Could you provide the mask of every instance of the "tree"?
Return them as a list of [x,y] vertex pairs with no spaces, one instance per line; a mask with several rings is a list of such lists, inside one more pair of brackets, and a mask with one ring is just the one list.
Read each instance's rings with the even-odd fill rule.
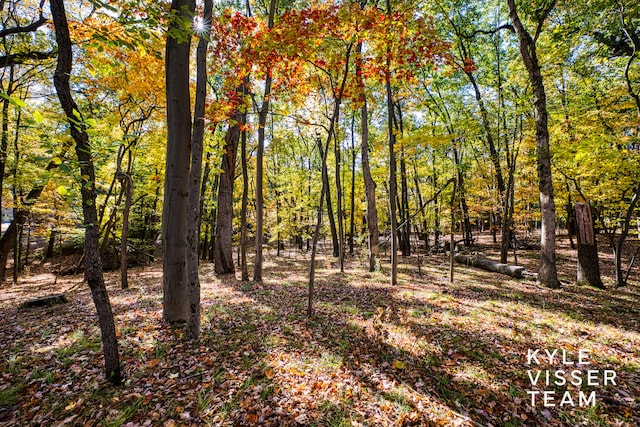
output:
[[199,263],[200,228],[201,218],[201,192],[203,145],[205,126],[205,111],[207,91],[207,65],[206,56],[209,36],[207,32],[212,19],[213,0],[205,0],[202,22],[205,28],[201,34],[197,49],[197,73],[193,131],[191,141],[191,158],[189,182],[189,191],[187,215],[187,249],[185,262],[187,275],[188,297],[189,308],[187,330],[189,338],[196,339],[200,337],[200,286],[198,269]]
[[540,262],[538,274],[538,282],[549,288],[560,288],[560,283],[557,275],[556,264],[556,254],[555,231],[556,227],[555,208],[551,167],[551,155],[549,139],[547,104],[545,89],[537,54],[536,45],[545,21],[555,6],[555,0],[544,2],[536,12],[535,21],[535,30],[532,36],[522,23],[514,0],[508,0],[509,11],[512,22],[519,40],[520,51],[523,62],[528,72],[534,96],[533,102],[535,113],[537,153],[538,172],[541,212],[542,216],[541,237]]
[[75,142],[76,153],[80,166],[82,204],[85,232],[84,252],[85,258],[85,279],[89,286],[97,312],[101,332],[105,362],[105,377],[115,385],[119,385],[122,380],[114,319],[103,276],[102,263],[99,253],[98,245],[100,232],[97,215],[96,204],[95,173],[87,130],[87,126],[72,96],[70,85],[70,78],[73,64],[72,47],[64,4],[63,0],[51,0],[50,4],[58,48],[58,57],[56,69],[54,75],[54,83],[60,103],[67,117],[69,123],[71,134]]
[[[263,171],[265,134],[266,121],[269,108],[271,94],[272,74],[272,68],[267,65],[264,87],[264,94],[262,104],[258,112],[258,142],[256,162],[256,226],[255,245],[256,255],[255,259],[253,280],[256,282],[262,282],[263,249],[263,237],[264,215],[263,211],[264,205],[263,187],[264,175]],[[272,29],[274,24],[276,4],[276,0],[270,0],[269,4],[268,19],[267,25],[268,29]]]
[[187,321],[189,317],[188,298],[185,265],[187,215],[191,142],[191,107],[189,81],[189,65],[191,30],[191,22],[195,8],[195,0],[173,0],[171,4],[171,14],[167,33],[166,52],[166,81],[167,123],[168,131],[167,142],[162,230],[163,242],[163,283],[164,287],[163,302],[163,317],[167,322]]

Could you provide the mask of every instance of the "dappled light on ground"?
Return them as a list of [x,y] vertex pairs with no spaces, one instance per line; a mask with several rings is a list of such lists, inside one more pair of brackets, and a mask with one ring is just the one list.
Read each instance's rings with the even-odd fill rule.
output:
[[[36,276],[4,289],[0,303],[1,379],[0,423],[66,423],[117,425],[193,425],[335,426],[390,425],[637,425],[640,416],[635,408],[640,394],[640,298],[637,279],[624,289],[597,290],[569,285],[558,291],[543,290],[530,281],[516,281],[499,275],[456,266],[456,284],[449,285],[443,274],[444,257],[423,258],[419,274],[415,257],[401,266],[400,285],[391,288],[384,272],[367,273],[356,261],[351,261],[343,275],[331,267],[332,259],[319,258],[314,317],[305,318],[308,262],[294,257],[271,257],[263,284],[244,283],[231,276],[216,277],[210,264],[202,265],[202,339],[196,343],[185,341],[181,327],[162,323],[162,274],[159,266],[130,269],[130,290],[120,290],[116,273],[106,275],[116,319],[126,381],[122,388],[109,387],[102,377],[100,341],[90,295],[78,276],[61,277],[53,288],[53,277]],[[565,389],[578,396],[576,386],[532,385],[527,369],[561,369],[543,360],[538,367],[527,364],[528,349],[556,349],[574,357],[581,350],[590,352],[590,369],[614,370],[617,382],[615,386],[582,387],[585,391],[596,390],[597,405],[583,407],[558,404]],[[47,308],[19,310],[19,304],[35,295],[66,291],[71,302]],[[531,391],[557,390],[556,406],[531,405]]]

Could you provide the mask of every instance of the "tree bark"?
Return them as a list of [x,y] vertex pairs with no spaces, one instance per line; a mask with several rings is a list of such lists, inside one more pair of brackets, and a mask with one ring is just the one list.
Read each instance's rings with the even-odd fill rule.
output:
[[[191,33],[185,33],[183,22],[191,20],[195,9],[195,0],[172,0],[171,7],[172,17],[167,34],[166,51],[166,91],[168,136],[167,140],[164,197],[162,229],[163,241],[163,314],[164,320],[170,322],[187,321],[189,317],[188,288],[186,281],[186,268],[185,264],[187,215],[192,124],[191,119],[190,81],[189,77],[190,69],[189,64]],[[175,32],[181,33],[179,38],[171,34]]]
[[126,193],[125,202],[125,206],[123,212],[123,219],[120,252],[121,260],[120,264],[121,280],[121,289],[128,289],[128,279],[127,268],[128,270],[127,255],[128,232],[129,226],[129,215],[132,202],[133,190],[133,182],[129,174],[122,172],[119,173],[123,189]]
[[469,256],[460,254],[456,254],[454,258],[456,262],[467,265],[469,265],[489,271],[496,272],[516,278],[523,278],[526,270],[521,266],[514,266],[496,262],[475,256]]
[[[321,157],[321,169],[326,172],[326,163],[329,146],[334,134],[336,121],[339,111],[347,80],[352,45],[350,44],[347,49],[345,61],[345,67],[343,77],[337,96],[335,100],[327,134],[327,139],[323,150],[322,146],[322,142],[318,141]],[[317,244],[319,237],[322,221],[322,214],[323,200],[324,196],[329,194],[324,190],[328,190],[328,179],[323,179],[320,200],[318,207],[318,211],[311,251],[311,258],[308,289],[308,295],[307,316],[311,317],[313,313],[313,303],[315,272],[315,261],[317,250]]]
[[538,16],[536,31],[533,38],[528,32],[520,20],[514,0],[508,0],[510,16],[519,40],[520,51],[523,62],[528,72],[534,95],[534,102],[539,185],[541,212],[541,239],[540,262],[538,277],[538,282],[549,288],[560,288],[560,283],[557,275],[555,233],[556,224],[551,165],[551,157],[548,126],[548,118],[546,96],[543,80],[536,50],[536,43],[544,21],[555,5],[555,0],[550,2],[545,9],[541,10]]
[[[335,220],[331,198],[331,193],[329,183],[328,169],[325,161],[325,163],[321,165],[323,185],[326,199],[327,213],[329,220],[332,242],[333,257],[339,257],[339,248],[337,228],[335,222]],[[320,156],[325,158],[325,150],[322,145],[322,141],[318,138],[317,143],[320,152]]]
[[[338,252],[340,268],[340,272],[344,272],[344,236],[343,205],[343,201],[341,177],[341,149],[334,131],[334,143],[335,165],[336,200],[337,204],[338,235]],[[338,117],[336,117],[336,121],[338,121]]]
[[80,113],[72,95],[69,82],[73,64],[72,47],[63,0],[51,0],[50,4],[58,48],[58,59],[54,77],[54,84],[62,107],[68,119],[71,133],[76,145],[76,153],[80,165],[82,206],[85,230],[84,252],[85,256],[85,278],[90,288],[96,309],[101,332],[105,362],[105,377],[114,384],[119,385],[122,380],[114,319],[103,277],[102,264],[98,249],[99,233],[100,235],[96,206],[95,173],[88,135]]
[[359,83],[362,103],[361,110],[361,158],[367,208],[366,213],[368,236],[369,264],[369,271],[374,271],[378,263],[379,247],[379,240],[378,217],[376,202],[376,184],[372,177],[369,162],[369,142],[368,111],[364,80],[362,76],[362,41],[357,44],[356,51],[356,73]]
[[[265,134],[265,129],[271,94],[272,70],[269,66],[266,73],[264,97],[261,108],[259,112],[258,143],[256,158],[256,224],[255,247],[256,253],[254,267],[254,282],[262,282],[263,256],[264,213],[263,212],[264,205],[263,186],[264,175],[263,170],[263,165]],[[276,0],[270,0],[269,6],[268,25],[269,29],[273,28],[275,16]]]
[[585,203],[575,203],[575,211],[576,223],[578,230],[577,236],[578,246],[578,256],[577,283],[581,284],[585,283],[598,288],[604,288],[600,273],[597,242],[594,230],[594,226],[589,201]]
[[[394,113],[391,80],[391,54],[390,47],[387,46],[385,77],[386,82],[385,85],[386,91],[388,139],[389,159],[389,211],[391,230],[390,242],[391,262],[391,273],[390,282],[393,287],[397,284],[397,233],[396,201],[397,193],[396,170],[395,143],[396,139],[394,124]],[[386,0],[386,12],[387,16],[391,16],[391,5],[390,0]]]
[[[233,274],[235,270],[233,259],[233,232],[232,228],[233,210],[233,190],[235,174],[235,166],[240,136],[240,127],[246,120],[246,114],[237,107],[231,118],[231,122],[225,137],[225,143],[222,161],[222,172],[219,176],[218,190],[217,217],[215,227],[214,254],[215,272],[220,275],[227,274]],[[244,83],[236,91],[236,93],[244,93]]]
[[[187,336],[191,339],[198,339],[200,335],[200,297],[199,260],[201,209],[202,205],[201,196],[203,148],[205,125],[205,115],[207,91],[207,65],[206,56],[208,44],[209,34],[201,34],[197,49],[196,68],[196,89],[194,109],[194,121],[191,138],[191,159],[189,179],[189,190],[187,216],[187,227],[186,232],[187,248],[185,260],[188,292],[188,305]],[[204,0],[203,22],[207,25],[211,22],[212,16],[213,0]]]

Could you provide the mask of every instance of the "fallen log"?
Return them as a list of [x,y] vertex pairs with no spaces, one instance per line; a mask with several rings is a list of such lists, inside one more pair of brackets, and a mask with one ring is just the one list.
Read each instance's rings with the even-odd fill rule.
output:
[[488,259],[475,256],[471,256],[459,254],[456,254],[454,258],[456,262],[463,264],[468,265],[486,270],[503,274],[516,278],[524,278],[526,269],[524,267],[505,264],[492,261]]
[[56,295],[51,295],[24,302],[20,306],[21,309],[33,308],[38,307],[49,307],[54,305],[68,303],[68,300],[64,294],[54,294]]

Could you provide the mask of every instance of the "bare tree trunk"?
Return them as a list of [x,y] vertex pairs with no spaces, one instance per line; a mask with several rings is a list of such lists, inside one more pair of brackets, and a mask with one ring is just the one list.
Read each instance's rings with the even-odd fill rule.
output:
[[540,265],[538,275],[538,282],[549,288],[560,288],[560,283],[557,276],[556,261],[556,250],[555,235],[556,223],[551,164],[551,156],[549,139],[547,106],[545,89],[536,50],[536,43],[544,22],[555,5],[555,0],[551,1],[547,6],[538,12],[536,33],[532,37],[521,22],[516,9],[515,0],[508,0],[509,11],[512,22],[519,39],[520,52],[524,64],[528,71],[534,94],[534,99],[539,186],[542,222],[541,233]]
[[374,271],[378,262],[379,248],[379,239],[378,218],[375,193],[376,185],[371,174],[369,162],[369,144],[368,111],[367,102],[362,73],[362,41],[357,44],[356,51],[356,74],[359,80],[362,104],[361,109],[361,158],[367,206],[366,216],[367,220],[369,255],[369,271]]
[[[345,67],[342,81],[337,96],[334,101],[333,110],[327,134],[327,139],[323,150],[322,147],[322,142],[318,140],[321,157],[321,169],[326,171],[326,163],[329,146],[334,134],[336,121],[339,111],[347,79],[352,45],[350,44],[347,49],[345,61]],[[320,201],[318,208],[318,212],[311,250],[311,260],[309,276],[308,295],[307,316],[311,317],[313,313],[314,282],[315,278],[315,261],[319,236],[322,220],[322,215],[323,199],[328,188],[328,180],[323,180]]]
[[355,171],[356,161],[355,138],[355,116],[352,117],[351,136],[351,184],[350,207],[350,220],[349,243],[349,255],[352,257],[354,254],[354,240],[355,226],[354,222],[355,218],[355,214],[354,210],[355,206]]
[[[385,77],[386,83],[385,85],[386,89],[387,114],[389,161],[389,213],[391,225],[391,242],[390,246],[391,258],[391,275],[390,282],[393,287],[397,284],[397,244],[398,240],[397,236],[398,232],[397,228],[396,205],[397,190],[396,171],[395,143],[396,141],[394,125],[394,113],[391,80],[391,56],[390,47],[387,47]],[[386,0],[386,12],[387,16],[391,16],[391,5],[390,0]]]
[[[201,312],[200,301],[199,258],[201,211],[202,167],[205,124],[205,114],[207,91],[207,64],[206,57],[209,34],[202,34],[200,38],[197,49],[196,68],[196,88],[194,110],[194,121],[191,138],[191,162],[190,166],[186,237],[187,247],[185,259],[188,293],[187,337],[191,339],[198,339],[200,335],[200,317]],[[207,24],[211,22],[212,16],[213,0],[204,0],[203,22]]]
[[123,219],[120,252],[121,260],[120,264],[121,280],[121,289],[128,289],[128,276],[127,271],[128,267],[127,258],[128,231],[129,227],[129,215],[132,202],[133,190],[133,182],[129,174],[122,172],[119,173],[123,189],[126,192],[125,205],[123,213]]
[[241,267],[242,281],[249,281],[249,275],[247,263],[247,221],[248,191],[249,182],[248,181],[248,169],[246,156],[247,156],[246,148],[247,140],[246,131],[243,129],[241,136],[241,161],[243,184],[243,188],[241,210],[241,238],[240,242],[241,252]]
[[598,288],[604,288],[600,274],[597,244],[591,210],[588,200],[586,203],[575,203],[575,210],[576,222],[578,230],[577,236],[578,244],[578,256],[577,283],[585,283]]
[[[256,253],[254,267],[254,282],[262,282],[263,256],[264,213],[263,212],[264,205],[263,186],[264,175],[263,170],[263,164],[266,120],[269,108],[271,94],[272,72],[271,68],[268,68],[265,79],[265,90],[261,108],[259,112],[258,143],[256,158],[256,224],[255,247]],[[269,29],[273,28],[274,24],[276,5],[276,0],[270,0],[269,6],[268,25]]]
[[[321,165],[322,171],[322,179],[324,182],[324,186],[323,186],[325,193],[327,209],[327,215],[329,219],[332,242],[333,257],[339,257],[339,247],[338,236],[331,198],[331,193],[329,183],[329,179],[327,165]],[[322,146],[322,142],[318,137],[317,144],[320,151],[320,156],[325,158],[325,150]]]
[[82,205],[84,219],[85,233],[84,253],[86,258],[85,263],[85,279],[89,285],[96,308],[101,332],[105,364],[105,377],[114,384],[119,385],[122,380],[114,319],[109,299],[103,277],[102,264],[98,251],[99,229],[96,206],[95,173],[92,157],[91,148],[83,119],[73,98],[69,83],[73,62],[72,47],[63,0],[51,0],[50,4],[58,48],[58,57],[56,69],[54,75],[54,84],[62,107],[68,119],[72,136],[76,144],[76,153],[80,166]]
[[622,254],[624,243],[629,235],[631,219],[632,219],[634,210],[640,199],[640,182],[635,190],[628,208],[623,222],[623,226],[621,234],[613,248],[614,256],[614,265],[616,277],[616,286],[621,287],[626,286],[627,282],[622,267]]
[[[225,143],[222,160],[222,172],[219,176],[216,228],[214,247],[214,254],[215,272],[218,274],[233,274],[235,270],[232,251],[233,247],[233,231],[232,227],[233,211],[233,190],[235,174],[235,166],[240,136],[240,127],[246,120],[246,113],[238,109],[232,116],[227,133],[225,137]],[[236,91],[236,93],[245,93],[244,82]]]
[[[163,317],[167,322],[187,321],[189,317],[189,301],[185,261],[187,245],[186,239],[192,123],[190,93],[189,64],[191,33],[183,28],[183,20],[189,22],[192,18],[195,8],[195,0],[172,0],[171,10],[177,17],[170,21],[166,44],[166,80],[167,120],[168,132],[162,229],[163,227]],[[176,31],[180,36],[172,35]]]
[[[334,141],[335,163],[335,173],[336,191],[337,209],[338,231],[338,253],[339,257],[340,271],[344,273],[344,228],[342,199],[343,199],[342,193],[341,172],[341,150],[334,131]],[[336,116],[336,122],[339,120]]]

